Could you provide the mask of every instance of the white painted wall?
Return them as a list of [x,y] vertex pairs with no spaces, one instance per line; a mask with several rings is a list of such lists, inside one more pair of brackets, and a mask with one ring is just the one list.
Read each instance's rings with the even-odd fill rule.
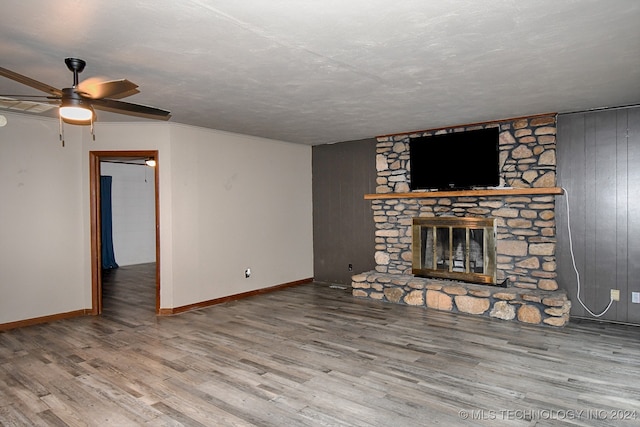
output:
[[[312,277],[311,147],[163,122],[96,123],[96,141],[92,141],[87,127],[65,126],[67,147],[61,148],[58,138],[58,121],[30,115],[0,112],[10,120],[0,131],[0,324],[83,309],[91,307],[89,188],[89,151],[126,150],[158,150],[161,281],[161,308],[173,308],[221,297]],[[248,279],[244,279],[244,270],[250,266],[254,274]]]
[[[313,277],[311,165],[311,147],[174,124],[171,128],[172,194],[172,213],[174,306],[178,307],[198,302]],[[251,268],[252,275],[248,280],[244,276],[245,268]]]
[[66,148],[61,147],[58,134],[58,122],[54,120],[0,111],[7,119],[7,125],[0,128],[0,323],[4,323],[83,309],[87,306],[88,289],[84,281],[84,268],[89,259],[83,245],[84,238],[83,221],[81,144],[82,132],[77,128],[66,127]]
[[112,176],[112,217],[113,243],[116,262],[119,266],[123,266],[154,262],[156,261],[155,208],[155,169],[144,165],[101,162],[101,175]]

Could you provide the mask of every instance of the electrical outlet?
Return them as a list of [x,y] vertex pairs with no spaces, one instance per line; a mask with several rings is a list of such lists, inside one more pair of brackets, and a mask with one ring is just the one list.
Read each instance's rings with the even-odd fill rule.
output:
[[248,268],[246,269],[245,270],[245,278],[249,278],[251,275],[251,270],[252,269]]
[[632,292],[632,303],[640,303],[640,292]]
[[611,300],[615,301],[619,301],[620,299],[620,291],[617,289],[611,289],[610,294]]

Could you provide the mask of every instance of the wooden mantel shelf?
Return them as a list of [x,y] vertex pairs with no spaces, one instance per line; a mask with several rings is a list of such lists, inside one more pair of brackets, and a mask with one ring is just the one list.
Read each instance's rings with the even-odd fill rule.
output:
[[560,187],[549,187],[545,188],[499,188],[471,190],[447,191],[416,192],[400,193],[388,193],[364,194],[364,200],[392,199],[413,198],[430,198],[453,197],[471,197],[504,196],[533,195],[560,195],[564,194],[564,190]]

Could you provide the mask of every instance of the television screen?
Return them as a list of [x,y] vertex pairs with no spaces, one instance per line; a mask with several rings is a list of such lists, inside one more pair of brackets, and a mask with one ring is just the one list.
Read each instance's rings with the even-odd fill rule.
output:
[[499,161],[499,130],[497,126],[473,131],[457,132],[414,138],[409,141],[410,151],[410,189],[417,190],[469,189],[477,187],[494,187],[500,184]]

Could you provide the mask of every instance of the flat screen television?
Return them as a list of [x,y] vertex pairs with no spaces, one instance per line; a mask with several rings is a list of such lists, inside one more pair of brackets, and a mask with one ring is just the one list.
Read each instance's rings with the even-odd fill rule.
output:
[[481,187],[497,187],[500,183],[499,158],[499,131],[497,127],[419,137],[410,139],[410,190],[460,190]]

